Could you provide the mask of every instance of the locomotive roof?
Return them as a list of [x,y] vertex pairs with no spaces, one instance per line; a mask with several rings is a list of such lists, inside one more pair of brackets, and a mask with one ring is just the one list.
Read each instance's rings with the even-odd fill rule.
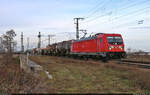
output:
[[87,37],[85,37],[75,41],[76,42],[87,40],[96,39],[99,34],[105,34],[103,33],[97,33],[97,34]]
[[77,42],[86,40],[95,39],[96,39],[97,36],[88,36],[90,37],[82,38],[81,39],[74,41]]
[[[115,33],[98,33],[92,36],[82,38],[78,40],[75,40],[75,42],[78,42],[86,40],[96,39],[98,35],[103,34],[107,34],[105,35],[109,34],[107,35],[113,34]],[[121,35],[119,34],[114,34],[117,35]]]

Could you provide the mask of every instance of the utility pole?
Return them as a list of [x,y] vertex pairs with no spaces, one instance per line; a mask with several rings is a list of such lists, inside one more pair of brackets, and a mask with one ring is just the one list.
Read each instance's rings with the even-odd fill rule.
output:
[[48,45],[50,45],[50,38],[56,36],[54,35],[48,35]]
[[76,39],[79,39],[79,20],[84,20],[84,18],[74,18],[74,22],[75,20],[74,24],[76,24]]
[[3,48],[2,41],[2,37],[0,37],[0,53],[3,52]]
[[21,34],[21,51],[23,54],[24,50],[23,39],[23,31]]
[[29,48],[29,37],[27,37],[27,51]]
[[38,40],[39,38],[38,44],[38,48],[42,47],[41,46],[41,35],[39,31]]
[[50,35],[48,35],[48,45],[50,45]]
[[37,51],[38,49],[38,54],[40,54],[41,42],[41,33],[39,31],[38,40],[38,46]]

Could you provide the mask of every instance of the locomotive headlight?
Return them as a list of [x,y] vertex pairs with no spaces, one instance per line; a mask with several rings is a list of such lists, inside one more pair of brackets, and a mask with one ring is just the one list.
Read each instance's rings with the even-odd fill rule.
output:
[[113,46],[109,46],[109,50],[113,50],[111,49],[115,47]]
[[109,47],[109,51],[110,50],[113,48]]
[[119,46],[119,47],[122,51],[123,47],[123,46]]

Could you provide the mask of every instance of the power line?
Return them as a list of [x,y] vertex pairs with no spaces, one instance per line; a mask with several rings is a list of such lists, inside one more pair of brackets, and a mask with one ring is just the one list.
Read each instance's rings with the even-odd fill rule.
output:
[[121,10],[130,8],[139,4],[141,4],[149,2],[150,1],[146,0],[145,1],[134,3],[128,6],[121,8]]
[[[120,16],[119,18],[116,18],[111,20],[117,20],[117,19],[121,19],[125,17],[128,17],[129,16],[131,17],[131,16],[134,16],[138,14],[140,14],[148,10],[145,10],[145,9],[149,9],[150,8],[150,6],[148,6],[142,9],[141,9],[131,12],[125,15]],[[101,22],[101,25],[102,23],[105,23],[109,21],[104,21],[104,22]],[[121,20],[118,20],[117,22],[120,21],[121,22]],[[144,10],[144,11],[143,11]],[[133,14],[134,14],[134,15]],[[89,27],[88,27],[89,28]]]
[[[86,23],[89,22],[93,21],[99,18],[112,14],[112,11],[111,11],[107,12],[107,13],[96,17],[87,21],[86,22]],[[149,1],[145,0],[147,1],[142,2],[144,1],[136,3],[135,3],[131,5],[124,7],[119,10],[121,10],[130,8],[140,3],[140,4],[143,3],[147,3]]]
[[[127,23],[124,23],[120,25],[114,26],[117,27],[117,28],[123,26],[124,25],[130,24],[128,21]],[[141,13],[145,12],[145,11],[143,11],[139,13],[138,14],[141,14]],[[131,15],[134,16],[137,15],[137,14]],[[134,20],[130,21],[133,22]],[[150,8],[150,7],[149,7]],[[147,10],[146,11],[147,11]]]
[[[147,6],[147,7],[140,9],[137,10],[124,15],[122,15],[116,18],[115,18],[111,20],[116,20],[121,21],[117,19],[122,19],[123,18],[131,15],[132,17],[133,15],[133,14],[137,13],[142,13],[144,11],[142,10],[150,8],[150,6]],[[101,25],[103,23],[107,23],[109,21],[103,21],[105,22],[101,22]],[[141,12],[141,11],[142,11],[142,12]]]
[[[105,3],[106,0],[104,0],[102,2],[100,2],[95,7],[91,9],[91,11],[89,13],[92,13],[87,16],[85,18],[88,18],[94,14],[97,13],[101,7],[102,8],[102,6],[100,7],[100,5],[102,5],[103,4],[104,7],[104,4],[107,4]],[[92,11],[94,11],[92,12]],[[100,7],[100,8],[99,8]]]
[[150,8],[150,6],[147,6],[147,7],[134,11],[124,15],[122,15],[111,20],[114,20],[119,19],[126,16],[131,15],[135,13],[139,13],[140,12],[141,14],[141,10],[143,13],[143,10]]
[[[93,8],[89,10],[89,12],[93,11],[96,7],[97,9],[97,6],[102,2],[98,2],[100,3],[97,2],[102,0],[98,0],[95,2],[96,4]],[[97,3],[98,3],[98,4],[97,5]]]

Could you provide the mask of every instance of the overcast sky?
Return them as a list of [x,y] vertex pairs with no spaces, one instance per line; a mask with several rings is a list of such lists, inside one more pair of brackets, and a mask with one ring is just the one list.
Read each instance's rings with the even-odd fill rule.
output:
[[[145,50],[150,52],[150,25],[150,0],[0,0],[0,35],[1,35],[8,30],[13,29],[16,31],[17,35],[16,39],[18,42],[18,49],[20,46],[20,36],[22,31],[24,34],[24,43],[26,48],[27,38],[28,36],[30,39],[30,47],[37,47],[37,37],[39,30],[43,36],[42,40],[48,39],[47,35],[52,34],[57,35],[51,39],[52,43],[75,38],[75,27],[73,18],[78,17],[83,17],[86,19],[80,22],[80,29],[87,29],[88,37],[91,33],[95,34],[100,32],[107,33],[119,33],[123,36],[126,48],[139,49]],[[42,42],[43,48],[48,42],[47,40]],[[80,33],[81,38],[83,35],[83,33]]]

